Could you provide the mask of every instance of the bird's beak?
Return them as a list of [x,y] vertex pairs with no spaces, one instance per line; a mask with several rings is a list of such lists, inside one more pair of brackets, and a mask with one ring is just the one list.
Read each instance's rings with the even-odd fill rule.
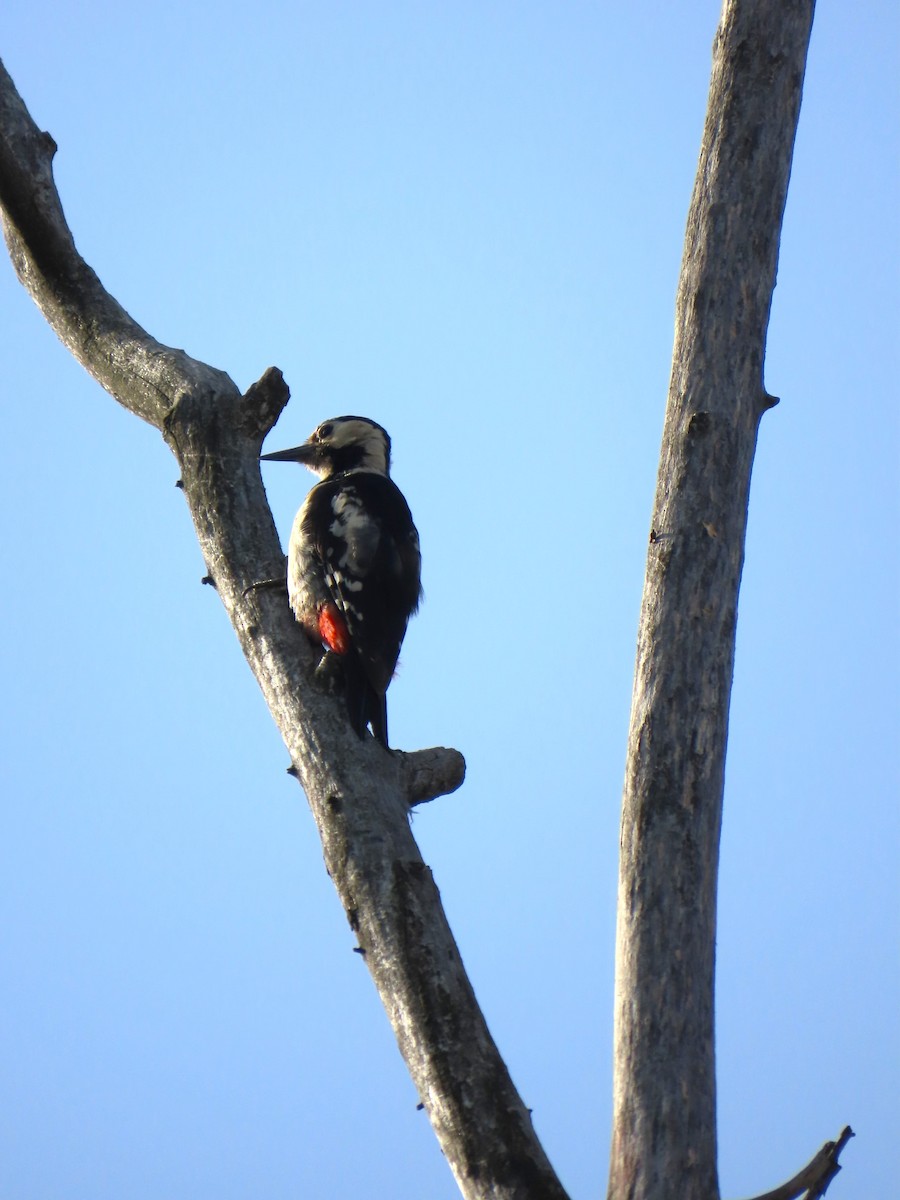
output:
[[299,446],[276,452],[261,455],[261,461],[277,461],[296,462],[308,465],[315,461],[317,447],[309,441]]

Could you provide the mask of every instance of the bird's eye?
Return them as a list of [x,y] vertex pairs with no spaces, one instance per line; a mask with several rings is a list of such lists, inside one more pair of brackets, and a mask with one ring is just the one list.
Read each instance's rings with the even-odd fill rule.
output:
[[317,429],[316,434],[318,440],[324,440],[330,437],[333,432],[334,427],[332,423],[325,423]]

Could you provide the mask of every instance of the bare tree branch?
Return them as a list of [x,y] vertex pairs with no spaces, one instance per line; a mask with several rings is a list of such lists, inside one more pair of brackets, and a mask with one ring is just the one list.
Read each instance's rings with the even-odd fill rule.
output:
[[287,747],[320,831],[326,864],[394,1028],[398,1044],[464,1197],[504,1200],[565,1200],[565,1195],[536,1137],[529,1113],[512,1084],[476,1002],[432,878],[409,829],[409,806],[460,786],[465,766],[459,752],[437,748],[408,755],[386,753],[373,739],[360,742],[347,723],[341,703],[316,681],[317,655],[292,618],[284,592],[253,586],[284,574],[284,559],[261,481],[258,460],[261,443],[289,399],[281,373],[271,368],[243,397],[227,375],[153,340],[112,297],[76,252],[52,177],[53,140],[36,126],[0,64],[0,193],[6,238],[17,274],[63,342],[111,394],[133,412],[158,427],[179,461],[182,485],[209,572]]
[[743,560],[751,468],[760,416],[775,403],[762,385],[765,344],[814,0],[726,0],[715,42],[707,113],[676,301],[675,344],[641,614],[622,812],[616,969],[613,1130],[609,1200],[667,1200],[677,1179],[678,1200],[714,1200],[717,1195],[713,998],[718,851],[739,584]]
[[187,386],[226,391],[236,396],[237,389],[228,376],[152,339],[105,290],[96,275],[78,254],[53,180],[52,160],[57,148],[50,134],[40,132],[0,63],[0,178],[3,194],[4,230],[12,262],[19,278],[65,346],[121,404],[159,428],[173,395]]
[[807,1165],[794,1177],[786,1183],[775,1189],[752,1200],[796,1200],[805,1194],[804,1200],[818,1200],[825,1195],[831,1182],[842,1168],[838,1160],[841,1152],[854,1133],[848,1125],[842,1131],[837,1141],[828,1141]]

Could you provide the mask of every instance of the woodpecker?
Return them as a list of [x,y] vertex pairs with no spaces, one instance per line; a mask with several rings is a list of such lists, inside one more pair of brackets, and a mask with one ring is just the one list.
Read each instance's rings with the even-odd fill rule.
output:
[[388,748],[386,696],[410,617],[416,612],[421,596],[419,539],[407,501],[390,477],[391,439],[382,426],[362,416],[341,416],[322,422],[301,446],[261,456],[263,461],[301,462],[322,479],[311,488],[294,521],[289,544],[287,573],[288,593],[292,611],[310,638],[338,656],[342,666],[349,720],[361,738],[368,724],[379,743]]

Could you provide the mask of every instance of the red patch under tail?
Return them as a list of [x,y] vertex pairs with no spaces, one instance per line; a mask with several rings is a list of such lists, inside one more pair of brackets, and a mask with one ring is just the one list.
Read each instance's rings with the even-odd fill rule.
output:
[[345,620],[333,605],[325,605],[318,613],[318,626],[319,634],[323,642],[331,651],[342,655],[348,653],[352,644]]

